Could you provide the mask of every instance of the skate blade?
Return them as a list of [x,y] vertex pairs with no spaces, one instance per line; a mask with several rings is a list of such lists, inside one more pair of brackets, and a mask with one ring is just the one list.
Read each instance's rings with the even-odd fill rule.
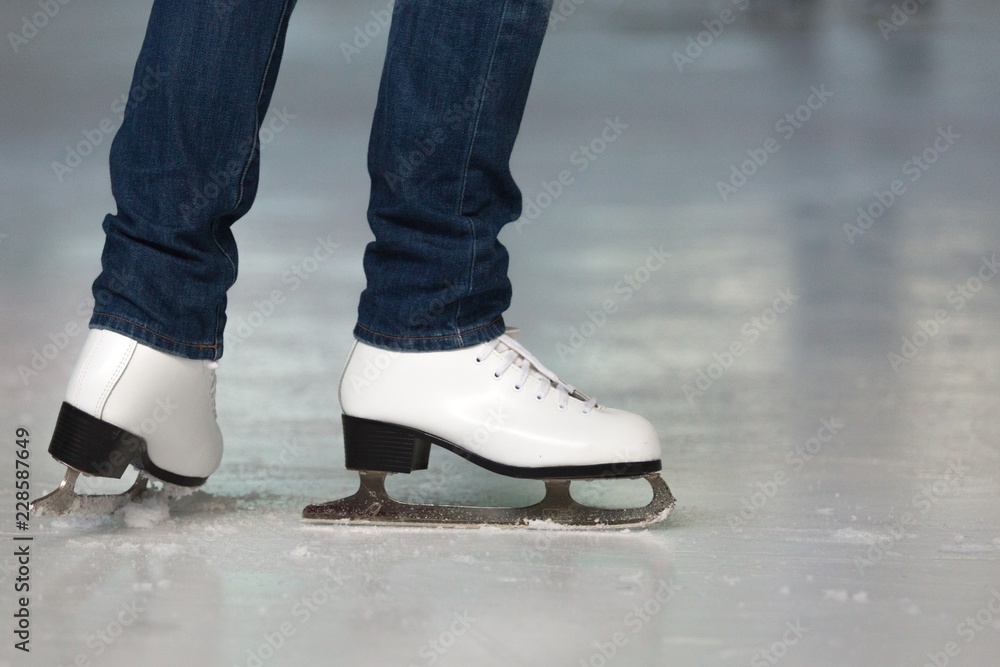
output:
[[65,477],[54,491],[33,501],[30,507],[33,517],[53,517],[69,515],[90,516],[107,516],[131,502],[140,498],[147,486],[147,479],[141,472],[130,488],[121,494],[107,495],[76,494],[75,485],[80,472],[68,467]]
[[539,503],[526,507],[512,508],[436,505],[402,503],[389,496],[384,487],[385,472],[360,471],[360,488],[350,497],[326,503],[307,506],[303,511],[303,519],[313,522],[343,523],[354,525],[461,526],[467,527],[494,526],[508,527],[557,528],[561,527],[590,529],[644,526],[663,520],[677,503],[663,479],[656,473],[642,476],[652,487],[654,497],[647,505],[639,508],[607,509],[588,506],[576,502],[570,495],[570,479],[545,479],[546,495]]

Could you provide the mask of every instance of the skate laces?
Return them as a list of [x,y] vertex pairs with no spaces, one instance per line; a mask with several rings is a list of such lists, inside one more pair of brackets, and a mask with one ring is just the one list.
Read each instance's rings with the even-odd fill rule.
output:
[[[582,409],[583,414],[589,414],[597,404],[596,398],[587,398],[574,387],[560,380],[556,374],[548,369],[522,345],[508,335],[504,334],[488,343],[476,358],[476,363],[482,363],[490,353],[495,350],[503,356],[502,364],[494,371],[494,376],[499,379],[512,365],[521,371],[513,387],[520,391],[531,378],[538,381],[536,399],[542,401],[554,385],[558,394],[557,404],[560,410],[567,408],[570,396],[585,402]],[[502,345],[505,349],[498,349]]]

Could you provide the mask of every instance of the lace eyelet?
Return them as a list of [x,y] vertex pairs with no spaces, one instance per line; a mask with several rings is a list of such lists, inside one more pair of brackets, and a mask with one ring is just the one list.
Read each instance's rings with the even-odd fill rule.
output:
[[557,406],[559,410],[563,411],[567,409],[568,405],[563,405],[561,404]]
[[535,399],[540,402],[543,401],[545,397],[536,394]]
[[514,384],[512,388],[516,391],[520,391],[523,389],[523,385]]
[[584,415],[589,415],[592,411],[589,409],[584,409],[580,412]]
[[501,379],[502,375],[502,373],[497,372],[499,371],[494,371],[493,374],[494,378],[498,380]]
[[485,360],[485,359],[477,355],[475,358],[475,363],[478,365],[482,364]]

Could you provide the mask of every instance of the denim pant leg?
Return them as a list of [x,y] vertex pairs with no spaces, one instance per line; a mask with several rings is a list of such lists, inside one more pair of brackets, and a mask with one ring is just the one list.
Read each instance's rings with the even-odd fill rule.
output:
[[409,351],[435,351],[470,346],[493,338],[504,332],[502,314],[510,304],[511,286],[507,276],[508,254],[497,238],[502,226],[520,217],[521,195],[509,172],[509,158],[520,124],[538,53],[549,19],[551,0],[396,0],[369,147],[369,168],[372,184],[368,218],[376,240],[367,246],[364,259],[367,287],[361,296],[355,336],[366,343],[389,349]]
[[113,143],[110,156],[112,189],[118,212],[104,219],[106,238],[101,273],[92,287],[96,304],[90,327],[110,329],[168,353],[194,359],[214,359],[221,356],[227,290],[237,276],[237,250],[230,226],[250,208],[258,183],[259,129],[269,104],[281,56],[286,28],[294,0],[155,0],[122,123]]

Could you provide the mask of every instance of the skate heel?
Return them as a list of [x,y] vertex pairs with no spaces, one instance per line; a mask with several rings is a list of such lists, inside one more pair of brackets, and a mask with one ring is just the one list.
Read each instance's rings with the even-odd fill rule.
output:
[[56,459],[68,466],[83,473],[100,477],[121,478],[129,464],[145,450],[145,439],[99,419],[63,401],[48,452]]
[[422,433],[408,428],[378,421],[342,415],[344,437],[346,469],[398,473],[409,473],[414,470],[426,469],[429,455],[430,443]]

